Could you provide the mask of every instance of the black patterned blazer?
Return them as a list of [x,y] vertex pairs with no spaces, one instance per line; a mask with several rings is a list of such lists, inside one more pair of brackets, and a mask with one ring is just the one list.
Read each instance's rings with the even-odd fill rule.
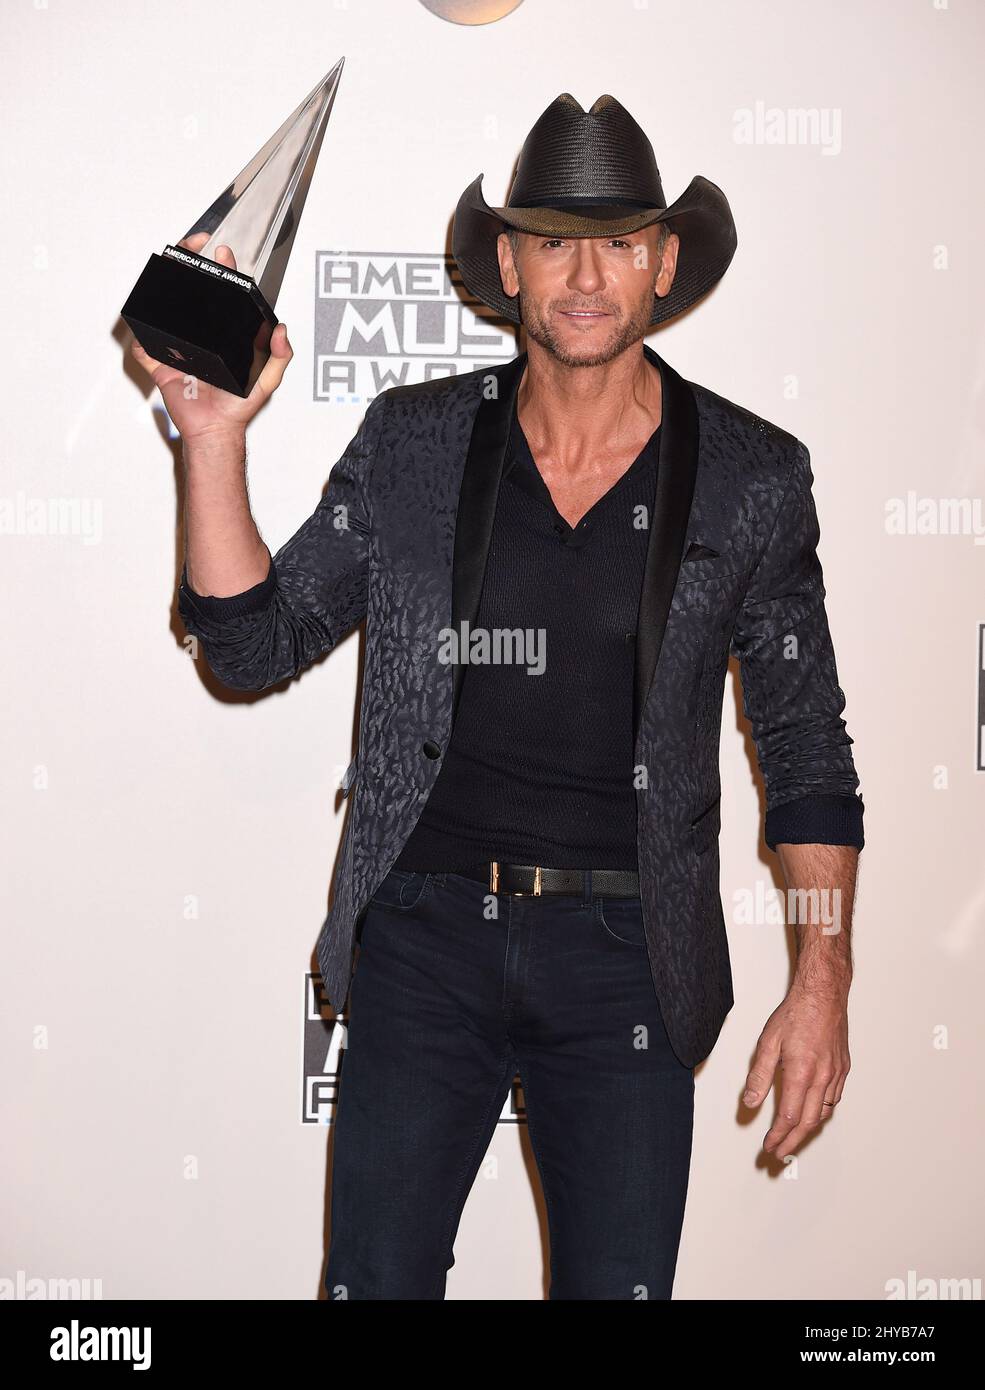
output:
[[[667,1031],[679,1060],[691,1067],[709,1055],[734,998],[719,879],[720,781],[718,748],[729,654],[739,658],[744,704],[766,790],[765,842],[862,844],[862,806],[826,613],[808,448],[784,430],[680,375],[644,343],[662,378],[662,421],[657,483],[636,641],[635,698],[639,874],[651,970]],[[317,953],[328,998],[341,1011],[348,992],[357,922],[417,823],[449,743],[464,668],[438,660],[441,629],[474,624],[516,392],[527,359],[523,353],[505,365],[386,390],[373,400],[313,513],[276,553],[265,581],[242,594],[221,599],[194,595],[182,574],[178,610],[220,682],[237,689],[262,690],[297,674],[365,618],[367,626],[357,755],[342,784],[350,802],[333,901],[318,938]]]

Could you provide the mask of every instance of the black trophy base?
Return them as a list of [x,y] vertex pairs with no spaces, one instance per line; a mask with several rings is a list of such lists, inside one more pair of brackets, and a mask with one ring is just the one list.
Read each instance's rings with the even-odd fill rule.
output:
[[253,279],[182,248],[167,246],[163,255],[152,254],[120,313],[139,343],[152,357],[202,381],[241,397],[247,397],[270,356],[270,339],[278,320]]

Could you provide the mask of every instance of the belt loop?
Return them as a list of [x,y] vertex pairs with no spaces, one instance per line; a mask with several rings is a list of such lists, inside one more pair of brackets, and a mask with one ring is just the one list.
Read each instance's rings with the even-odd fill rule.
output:
[[590,904],[592,895],[591,874],[591,870],[583,870],[583,906],[587,906]]

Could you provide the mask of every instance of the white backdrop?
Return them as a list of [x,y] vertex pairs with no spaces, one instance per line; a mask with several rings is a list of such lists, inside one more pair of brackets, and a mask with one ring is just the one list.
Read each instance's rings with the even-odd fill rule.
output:
[[[359,634],[281,694],[247,700],[223,691],[189,655],[175,610],[178,453],[159,403],[127,362],[118,311],[149,254],[178,238],[337,58],[346,55],[342,84],[278,305],[297,352],[281,392],[250,432],[253,511],[272,552],[308,517],[366,405],[314,397],[315,257],[332,248],[442,255],[459,192],[482,170],[487,199],[501,203],[526,130],[561,90],[587,105],[611,91],[649,131],[670,199],[699,171],[726,190],[740,243],[727,277],[696,311],[650,340],[678,371],[784,426],[811,448],[830,618],[867,814],[857,910],[851,1077],[835,1119],[782,1171],[760,1153],[773,1108],[743,1125],[738,1102],[758,1031],[786,990],[792,955],[784,927],[735,919],[741,896],[781,888],[777,860],[761,842],[762,796],[734,673],[727,690],[723,740],[723,887],[737,1002],[698,1080],[693,1162],[676,1297],[886,1297],[896,1279],[981,1279],[983,857],[979,624],[985,623],[982,475],[985,371],[981,262],[982,4],[958,0],[532,0],[479,28],[446,22],[416,0],[154,1],[19,0],[5,7],[2,261],[6,313],[0,540],[5,585],[2,1162],[0,1278],[91,1278],[106,1297],[317,1297],[322,1270],[329,1127],[301,1123],[302,986],[323,917],[344,808],[336,787],[353,749]],[[542,1298],[542,1227],[523,1127],[501,1125],[464,1213],[449,1298]],[[911,524],[888,520],[911,493]],[[587,1076],[584,1124],[594,1123]]]

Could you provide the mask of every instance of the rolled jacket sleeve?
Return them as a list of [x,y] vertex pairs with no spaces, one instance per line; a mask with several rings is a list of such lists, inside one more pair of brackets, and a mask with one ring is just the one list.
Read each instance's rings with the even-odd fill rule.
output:
[[823,571],[816,552],[820,533],[812,491],[813,478],[808,448],[796,440],[789,476],[768,542],[753,573],[732,636],[732,651],[739,658],[745,715],[749,719],[766,790],[765,841],[771,850],[781,843],[819,843],[863,847],[863,803],[843,711],[847,700],[840,685],[824,602]]
[[223,597],[200,595],[190,588],[183,568],[177,605],[186,630],[200,640],[208,665],[223,684],[235,689],[262,690],[302,671],[321,653],[334,647],[366,614],[368,594],[369,539],[372,525],[370,478],[379,443],[386,392],[372,401],[356,434],[331,471],[328,488],[312,514],[273,557],[265,579],[239,594]]
[[199,619],[212,620],[221,624],[222,620],[254,613],[265,608],[271,601],[276,584],[276,571],[272,560],[267,576],[258,584],[240,594],[227,597],[204,596],[197,593],[188,582],[186,565],[182,571],[179,593],[180,597],[179,607],[185,619],[187,609]]

